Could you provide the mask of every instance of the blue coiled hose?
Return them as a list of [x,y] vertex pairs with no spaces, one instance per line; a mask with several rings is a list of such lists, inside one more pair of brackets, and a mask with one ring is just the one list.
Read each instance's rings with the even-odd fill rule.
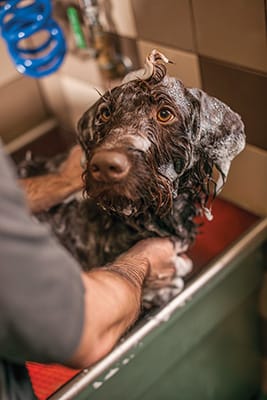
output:
[[[66,45],[63,33],[56,21],[52,17],[52,9],[50,0],[35,0],[31,3],[19,0],[0,1],[0,23],[1,35],[6,42],[11,57],[19,72],[34,78],[40,78],[48,75],[57,70],[62,63],[66,52]],[[36,36],[41,32],[45,37],[41,45],[34,47],[24,47],[22,42],[26,39]]]

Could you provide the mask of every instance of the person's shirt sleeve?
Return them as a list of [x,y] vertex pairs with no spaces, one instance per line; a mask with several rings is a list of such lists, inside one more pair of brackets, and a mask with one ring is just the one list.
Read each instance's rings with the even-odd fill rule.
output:
[[28,360],[43,362],[65,362],[70,358],[78,345],[82,332],[84,319],[84,289],[78,264],[56,241],[46,227],[35,221],[27,210],[22,192],[17,185],[14,168],[4,154],[0,144],[0,358],[6,359],[17,362]]

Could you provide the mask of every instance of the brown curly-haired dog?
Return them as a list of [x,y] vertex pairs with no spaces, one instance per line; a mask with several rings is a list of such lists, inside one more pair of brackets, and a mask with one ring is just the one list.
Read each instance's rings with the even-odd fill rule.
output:
[[[78,140],[85,152],[84,198],[55,207],[45,215],[41,214],[40,219],[49,220],[55,232],[62,242],[86,269],[107,263],[140,239],[155,236],[171,236],[187,245],[193,242],[198,229],[194,220],[197,215],[204,214],[209,217],[209,203],[224,184],[232,159],[244,148],[245,140],[243,124],[239,116],[219,100],[209,96],[200,89],[186,89],[181,81],[166,75],[167,58],[154,49],[147,59],[145,70],[130,73],[121,85],[104,94],[81,118],[78,125]],[[217,178],[213,177],[217,169]]]

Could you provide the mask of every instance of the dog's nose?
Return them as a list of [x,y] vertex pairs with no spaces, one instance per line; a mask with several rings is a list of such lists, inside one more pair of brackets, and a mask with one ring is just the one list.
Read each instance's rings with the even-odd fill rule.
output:
[[98,181],[107,182],[117,182],[121,180],[126,177],[130,168],[130,163],[128,158],[125,154],[115,151],[103,150],[96,153],[92,158],[90,164],[90,168],[91,174],[94,179]]

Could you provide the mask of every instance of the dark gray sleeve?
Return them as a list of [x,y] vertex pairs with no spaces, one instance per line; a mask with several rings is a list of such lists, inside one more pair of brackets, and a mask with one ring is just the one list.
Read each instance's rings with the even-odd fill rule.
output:
[[80,268],[67,252],[52,238],[49,232],[45,227],[33,220],[26,208],[22,192],[17,186],[15,174],[10,161],[5,156],[0,144],[0,358],[18,362],[29,360],[44,362],[63,362],[69,359],[79,342],[83,326],[84,304],[84,289],[80,274]]

